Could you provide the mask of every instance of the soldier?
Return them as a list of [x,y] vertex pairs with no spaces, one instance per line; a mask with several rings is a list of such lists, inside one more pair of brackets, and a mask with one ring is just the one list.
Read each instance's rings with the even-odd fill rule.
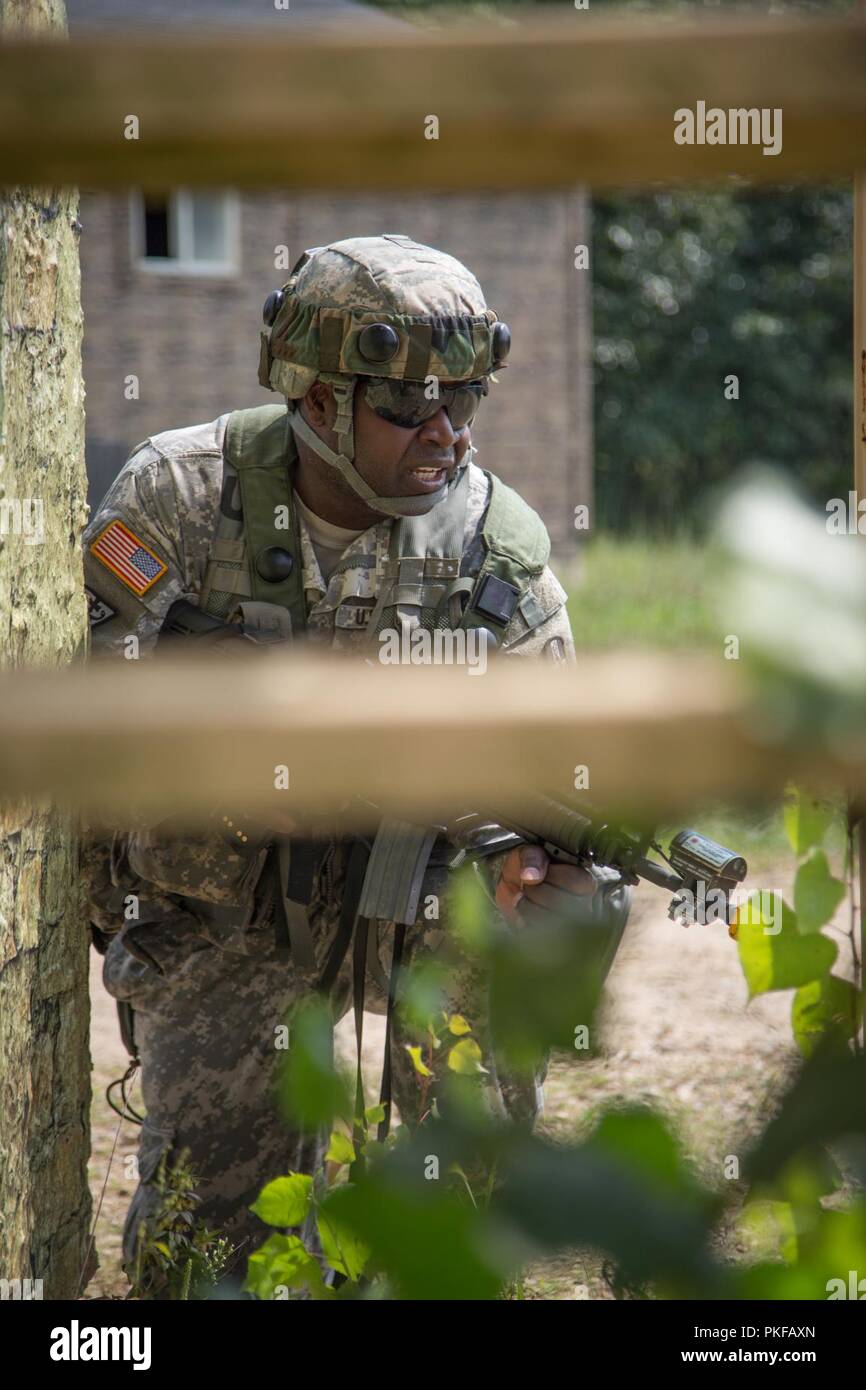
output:
[[[165,632],[238,632],[264,644],[304,640],[336,650],[374,656],[383,633],[478,629],[502,657],[534,656],[555,665],[575,660],[564,591],[548,566],[549,540],[541,520],[514,491],[474,464],[469,425],[511,346],[508,329],[487,306],[477,280],[460,262],[401,234],[347,240],[307,251],[265,305],[258,380],[289,403],[229,413],[209,423],[160,433],[136,447],[86,531],[85,548],[94,651],[119,654],[132,634],[145,655]],[[93,937],[105,954],[104,983],[122,1006],[140,1058],[146,1112],[139,1147],[139,1183],[124,1228],[124,1263],[131,1270],[140,1222],[155,1210],[153,1179],[161,1155],[189,1148],[204,1220],[231,1238],[239,1267],[269,1232],[248,1209],[265,1182],[290,1170],[312,1172],[322,1159],[320,1137],[288,1132],[273,1104],[274,1028],[294,1001],[316,986],[328,989],[336,1020],[349,1008],[353,981],[345,934],[353,925],[371,845],[338,835],[292,836],[293,824],[254,825],[236,808],[220,808],[198,836],[174,832],[171,822],[93,842],[87,851]],[[449,1004],[477,1024],[494,1105],[518,1122],[533,1123],[540,1101],[540,1079],[530,1087],[504,1075],[484,1030],[484,984],[449,932],[452,845],[440,835],[428,856],[421,899],[440,902],[439,920],[412,917],[403,933],[403,963],[435,954],[449,965]],[[574,866],[551,865],[540,846],[514,845],[483,860],[489,893],[512,928],[553,911],[604,916],[615,950],[627,913],[627,889]],[[366,1007],[384,1013],[396,923],[379,917],[366,942]],[[395,1016],[390,1050],[393,1093],[405,1124],[420,1123],[419,1090]],[[487,850],[503,841],[491,827]]]

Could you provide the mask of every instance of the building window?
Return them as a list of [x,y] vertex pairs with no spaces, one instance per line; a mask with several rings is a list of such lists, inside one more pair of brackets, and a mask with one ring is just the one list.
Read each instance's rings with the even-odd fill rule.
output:
[[239,205],[236,192],[228,190],[206,191],[180,189],[164,195],[136,191],[131,196],[130,219],[132,260],[139,269],[168,274],[226,276],[238,274],[239,268]]

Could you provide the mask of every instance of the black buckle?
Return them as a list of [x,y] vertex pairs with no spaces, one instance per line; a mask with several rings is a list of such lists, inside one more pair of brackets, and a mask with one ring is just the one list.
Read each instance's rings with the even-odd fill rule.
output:
[[492,575],[486,575],[482,583],[477,596],[472,605],[473,609],[503,627],[507,626],[517,607],[520,597],[520,590],[515,586]]

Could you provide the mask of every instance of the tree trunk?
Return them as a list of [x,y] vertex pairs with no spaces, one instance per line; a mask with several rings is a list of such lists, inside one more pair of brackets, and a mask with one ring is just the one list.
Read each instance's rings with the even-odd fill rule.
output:
[[[88,945],[80,899],[77,827],[72,817],[45,806],[0,804],[0,1280],[43,1280],[42,1297],[75,1298],[85,1260],[91,1207],[86,1177],[89,1150]],[[0,664],[62,666],[84,653],[86,638],[80,539],[85,517],[84,431],[77,189],[8,188],[0,191]],[[0,0],[0,31],[4,41],[22,34],[64,38],[66,22],[63,0]],[[19,1295],[4,1285],[0,1296]]]

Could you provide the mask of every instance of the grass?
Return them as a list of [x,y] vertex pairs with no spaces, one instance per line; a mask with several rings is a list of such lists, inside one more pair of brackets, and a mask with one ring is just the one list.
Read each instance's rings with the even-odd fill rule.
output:
[[650,646],[659,648],[712,646],[716,649],[724,637],[714,612],[714,560],[705,547],[686,541],[655,541],[645,538],[621,538],[603,535],[588,542],[579,560],[558,573],[569,594],[568,610],[578,653],[627,646]]
[[[746,858],[749,866],[748,887],[756,883],[755,875],[775,868],[781,864],[788,864],[793,874],[796,860],[784,830],[781,799],[761,806],[735,806],[714,802],[692,811],[688,819],[688,824]],[[837,814],[828,831],[822,846],[828,855],[832,873],[844,877],[845,841],[843,798],[836,799]],[[671,836],[686,825],[664,827],[659,834],[660,842],[667,848]]]

